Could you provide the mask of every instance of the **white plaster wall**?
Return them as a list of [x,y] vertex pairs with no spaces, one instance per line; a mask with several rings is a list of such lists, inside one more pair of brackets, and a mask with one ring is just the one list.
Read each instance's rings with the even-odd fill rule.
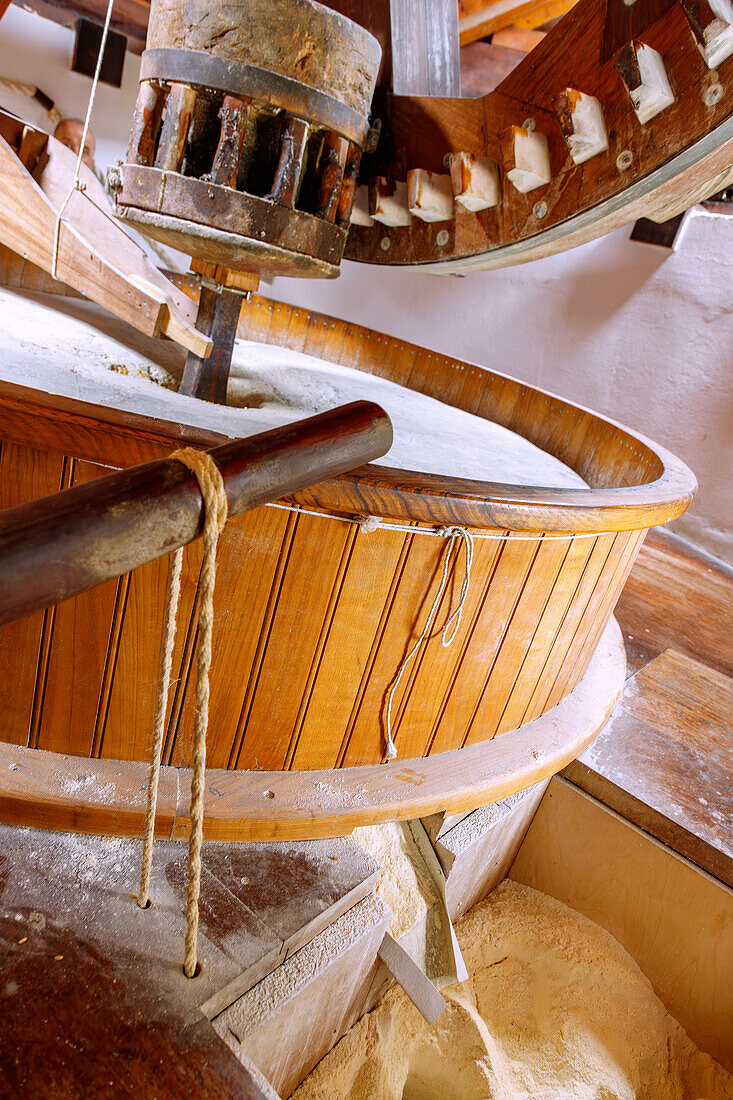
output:
[[674,527],[679,533],[733,564],[733,219],[696,215],[689,220],[677,252],[631,242],[627,228],[567,253],[518,267],[452,278],[345,263],[339,280],[325,283],[275,279],[273,296],[336,315],[521,378],[600,411],[657,440],[684,459],[696,473],[701,487],[693,508]]
[[[63,116],[84,119],[92,82],[90,78],[71,71],[75,37],[73,31],[12,5],[0,21],[0,77],[35,85],[53,100]],[[92,128],[97,142],[96,161],[102,172],[111,163],[123,156],[128,141],[130,124],[137,93],[140,58],[128,52],[125,59],[122,86],[118,89],[100,82],[95,100]],[[0,89],[0,105],[45,128],[47,124],[46,112],[26,97]]]
[[[318,309],[526,379],[613,417],[659,441],[682,457],[696,472],[701,488],[692,510],[675,526],[680,533],[733,564],[733,220],[701,216],[691,219],[676,253],[628,241],[628,228],[573,251],[527,265],[455,279],[344,263],[342,277],[333,283],[277,279],[267,293],[304,306]],[[0,24],[0,75],[40,85],[65,114],[84,117],[91,81],[69,71],[73,48],[73,32],[12,6]],[[124,154],[135,97],[139,59],[128,53],[121,90],[100,85],[92,123],[101,168]],[[28,102],[0,93],[1,104],[28,112]]]

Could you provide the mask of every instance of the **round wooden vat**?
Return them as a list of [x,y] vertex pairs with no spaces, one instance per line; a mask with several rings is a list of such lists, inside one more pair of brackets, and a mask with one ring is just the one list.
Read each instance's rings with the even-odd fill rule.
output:
[[[617,424],[526,384],[358,327],[256,298],[242,315],[243,335],[372,372],[508,427],[562,460],[586,479],[589,489],[529,489],[369,466],[230,521],[220,543],[207,763],[214,769],[282,771],[378,765],[385,759],[385,699],[402,661],[419,636],[439,585],[446,543],[433,532],[444,524],[463,526],[474,536],[474,562],[462,623],[450,648],[434,633],[407,667],[393,699],[393,730],[401,762],[475,746],[539,719],[573,692],[589,665],[647,529],[683,513],[695,491],[694,475],[674,456]],[[167,563],[164,559],[0,631],[0,657],[9,686],[3,697],[1,738],[12,744],[85,758],[140,762],[147,758],[154,715]],[[101,467],[129,465],[164,455],[185,439],[194,445],[211,446],[220,436],[2,384],[0,391],[2,442],[0,489],[3,508],[101,474]],[[196,543],[186,549],[178,634],[163,763],[177,767],[189,765],[194,713],[193,657],[201,549]],[[376,515],[385,525],[368,533],[353,517]],[[449,604],[445,598],[435,620],[441,625]]]

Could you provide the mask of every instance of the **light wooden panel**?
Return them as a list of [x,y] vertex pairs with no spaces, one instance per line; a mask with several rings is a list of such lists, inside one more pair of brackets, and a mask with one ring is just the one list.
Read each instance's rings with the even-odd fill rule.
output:
[[[126,579],[110,581],[74,599],[64,601],[56,607],[38,731],[35,743],[37,747],[58,752],[89,756],[93,750],[106,665],[119,594],[126,585]],[[90,463],[74,462],[73,484],[80,484],[94,479],[107,472],[105,468]]]
[[291,742],[304,696],[312,684],[311,674],[325,643],[327,625],[356,529],[349,525],[300,516],[298,522],[272,620],[268,631],[251,706],[247,717],[239,760],[261,768],[280,768],[286,766]]
[[696,1044],[733,1072],[733,984],[729,978],[733,969],[733,892],[563,779],[554,778],[549,787],[511,869],[509,876],[563,901],[607,929],[628,950],[646,974],[668,1011],[678,1020]]
[[[258,662],[258,646],[264,623],[271,621],[279,583],[288,555],[296,518],[281,510],[261,508],[230,521],[220,540],[215,600],[215,613],[210,680],[210,735],[207,741],[207,758],[211,767],[226,767],[235,762],[240,744],[239,722],[248,694],[252,673]],[[172,763],[180,765],[190,764],[195,710],[195,668],[189,653],[182,685],[185,699],[169,757]],[[274,547],[280,547],[280,554],[274,552]]]
[[[0,661],[5,685],[0,695],[0,728],[2,740],[17,744],[28,744],[31,738],[35,696],[40,657],[47,648],[53,621],[53,608],[0,629]],[[3,440],[0,455],[0,508],[7,508],[57,491],[62,487],[65,465],[63,456],[24,446],[19,446]]]

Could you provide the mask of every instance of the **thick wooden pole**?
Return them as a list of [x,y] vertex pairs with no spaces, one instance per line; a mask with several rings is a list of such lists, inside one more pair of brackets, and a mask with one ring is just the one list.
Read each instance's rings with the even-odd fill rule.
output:
[[[203,527],[202,500],[196,479],[180,462],[164,459],[128,469],[0,513],[0,626],[82,592],[189,543],[201,533]],[[385,455],[392,443],[392,428],[389,418],[378,405],[361,401],[258,435],[224,444],[210,452],[222,472],[229,505],[231,517]]]

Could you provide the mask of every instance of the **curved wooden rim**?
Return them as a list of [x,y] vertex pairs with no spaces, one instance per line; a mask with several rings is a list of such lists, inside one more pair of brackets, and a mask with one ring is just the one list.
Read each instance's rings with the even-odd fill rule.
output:
[[[593,411],[501,373],[452,358],[335,318],[257,297],[242,313],[240,335],[262,342],[268,341],[392,380],[510,428],[575,468],[585,459],[586,447],[575,459],[563,450],[566,435],[578,430],[585,436],[611,434],[615,453],[610,468],[599,467],[606,483],[615,480],[621,485],[572,489],[520,486],[413,472],[371,464],[288,497],[292,504],[343,514],[369,513],[389,519],[437,525],[454,524],[496,531],[572,534],[640,530],[669,522],[684,512],[696,493],[697,481],[688,466],[664,447]],[[75,457],[109,463],[90,435],[88,421],[109,424],[116,433],[131,428],[148,438],[148,450],[138,447],[141,461],[167,454],[172,442],[183,439],[195,446],[211,447],[227,438],[216,432],[43,393],[9,383],[0,383],[0,428],[4,427],[3,409],[8,408],[7,438],[35,446],[39,416],[46,422],[45,444],[62,450],[67,442],[63,424],[57,428],[58,413],[82,427],[88,440]],[[513,413],[499,416],[495,407],[505,393],[511,397]],[[463,399],[459,384],[470,380],[474,400]],[[483,394],[494,395],[486,410]]]
[[[288,840],[345,835],[358,826],[428,815],[437,811],[466,812],[524,790],[561,770],[593,740],[607,719],[623,687],[626,662],[620,627],[612,619],[580,684],[560,704],[537,719],[496,739],[428,758],[344,769],[286,772],[208,770],[204,838],[235,841]],[[0,820],[5,823],[76,832],[131,836],[141,835],[147,783],[147,764],[75,757],[0,743]],[[190,770],[162,767],[156,828],[159,835],[183,840],[189,835],[188,798]]]

